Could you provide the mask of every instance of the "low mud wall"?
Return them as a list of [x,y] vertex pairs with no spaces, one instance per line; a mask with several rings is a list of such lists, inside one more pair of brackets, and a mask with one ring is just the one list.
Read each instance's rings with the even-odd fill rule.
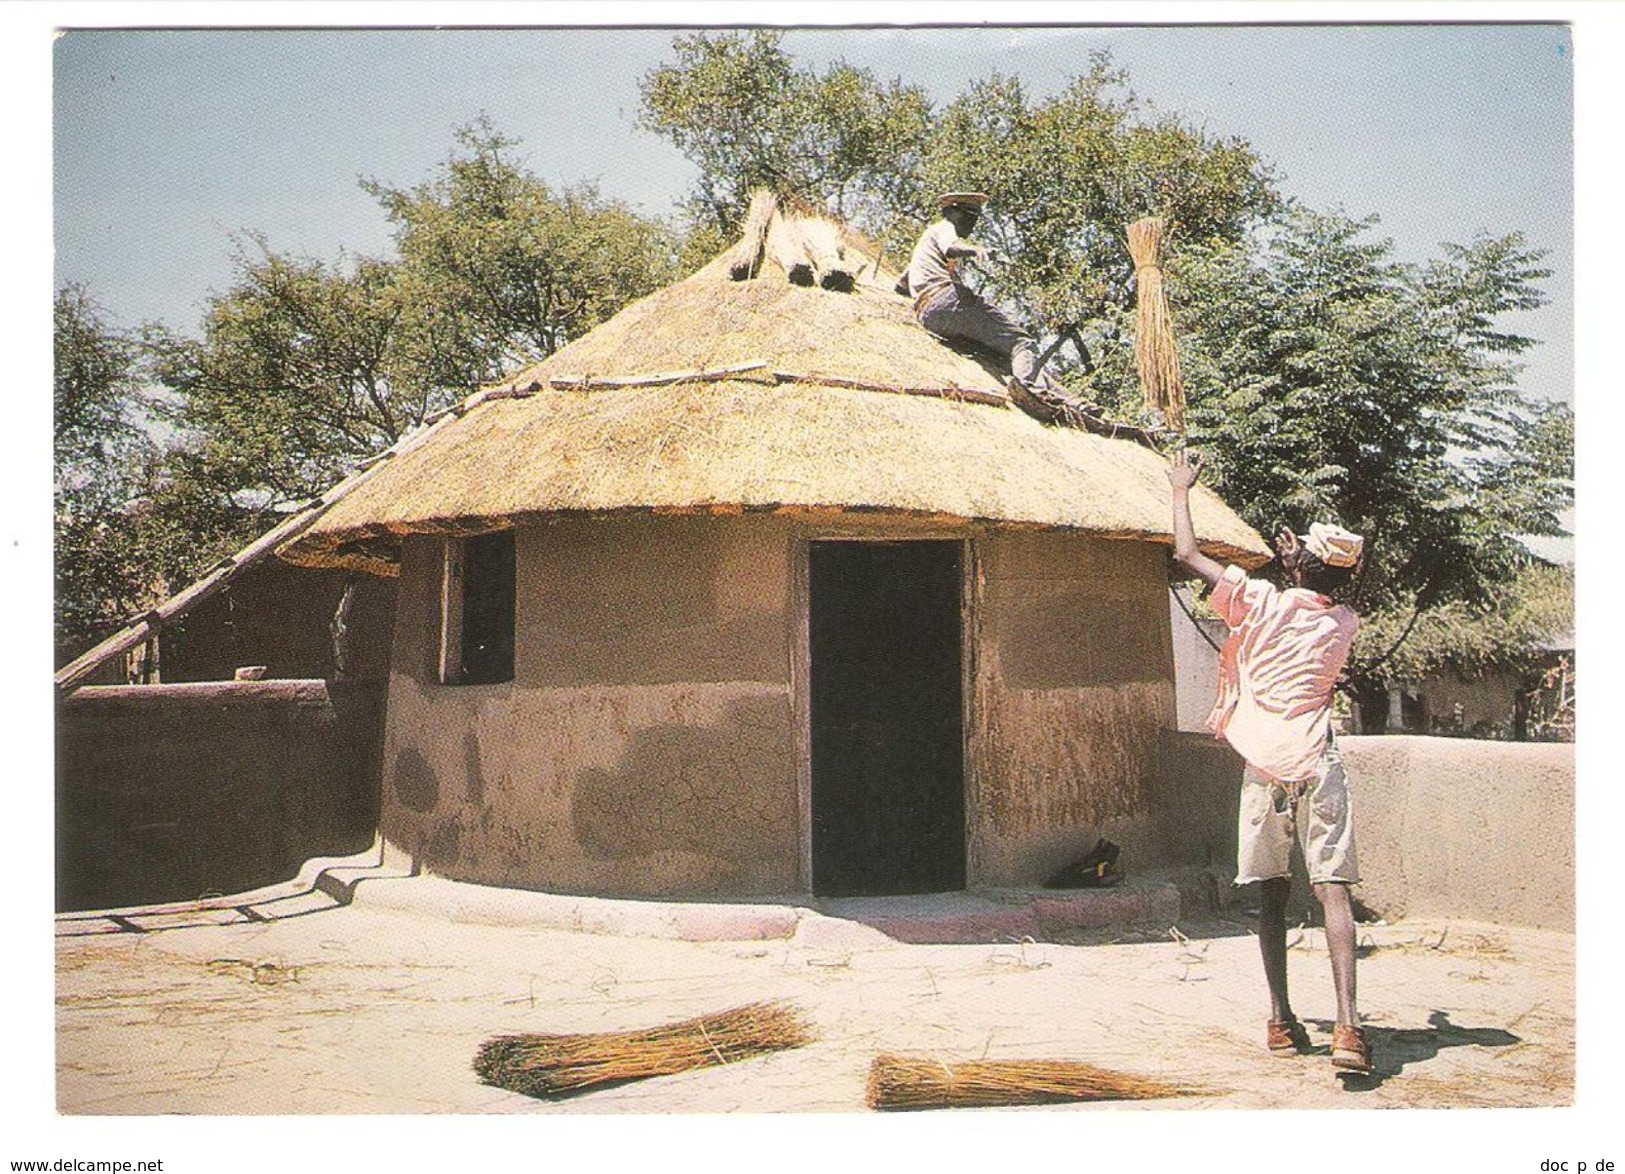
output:
[[229,894],[292,878],[308,857],[358,852],[372,843],[378,819],[379,773],[385,693],[382,685],[341,685],[315,679],[82,688],[58,703],[56,718],[57,910],[66,911],[196,899],[205,894]]
[[[1575,906],[1574,745],[1393,735],[1339,738],[1350,781],[1363,881],[1354,894],[1369,913],[1392,920],[1403,916],[1443,917],[1572,930]],[[1167,820],[1161,837],[1169,863],[1212,866],[1217,873],[1233,876],[1240,758],[1207,735],[1167,732],[1162,754]]]

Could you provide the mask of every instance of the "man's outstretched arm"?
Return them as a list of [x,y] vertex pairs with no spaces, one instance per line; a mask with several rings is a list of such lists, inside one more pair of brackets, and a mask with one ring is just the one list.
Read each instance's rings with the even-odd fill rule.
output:
[[1189,506],[1189,490],[1197,481],[1200,471],[1200,462],[1190,463],[1184,451],[1175,453],[1167,473],[1172,487],[1174,554],[1178,562],[1209,585],[1216,584],[1223,573],[1223,566],[1200,551],[1196,539]]

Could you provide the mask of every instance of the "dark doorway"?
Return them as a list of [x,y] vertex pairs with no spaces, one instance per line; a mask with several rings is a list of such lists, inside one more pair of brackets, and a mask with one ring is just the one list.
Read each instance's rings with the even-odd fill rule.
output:
[[811,754],[812,874],[813,892],[825,895],[876,895],[947,891],[964,888],[965,875],[961,657],[961,543],[945,541],[829,542],[810,545],[809,617]]

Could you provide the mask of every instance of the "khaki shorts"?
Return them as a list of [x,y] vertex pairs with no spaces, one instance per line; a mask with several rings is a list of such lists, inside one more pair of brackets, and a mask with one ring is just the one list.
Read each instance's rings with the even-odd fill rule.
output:
[[1295,838],[1300,843],[1311,883],[1359,883],[1351,802],[1342,761],[1333,743],[1324,753],[1315,776],[1291,784],[1275,780],[1249,765],[1244,772],[1239,810],[1237,884],[1290,876],[1290,849]]

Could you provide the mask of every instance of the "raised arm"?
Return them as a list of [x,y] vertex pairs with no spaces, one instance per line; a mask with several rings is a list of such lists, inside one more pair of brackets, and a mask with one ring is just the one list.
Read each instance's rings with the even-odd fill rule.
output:
[[949,227],[941,242],[945,256],[952,259],[973,258],[980,260],[993,260],[993,249],[974,243],[963,238],[951,221],[943,221]]
[[1188,460],[1185,452],[1181,451],[1174,454],[1167,473],[1172,487],[1174,554],[1177,561],[1209,585],[1217,583],[1224,570],[1222,565],[1201,552],[1196,541],[1189,505],[1189,491],[1199,477],[1201,461],[1192,462]]

